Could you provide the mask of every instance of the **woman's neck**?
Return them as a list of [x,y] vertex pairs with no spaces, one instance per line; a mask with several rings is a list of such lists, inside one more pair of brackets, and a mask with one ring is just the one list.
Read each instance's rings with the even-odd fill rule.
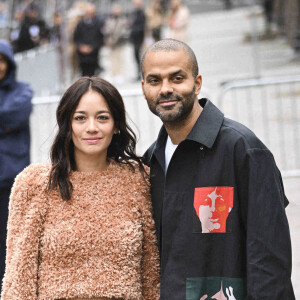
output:
[[76,155],[75,153],[76,171],[83,172],[103,171],[106,170],[109,165],[109,161],[106,156],[104,157],[99,157],[99,156],[95,158],[96,157],[87,156],[89,157],[83,157],[80,155]]

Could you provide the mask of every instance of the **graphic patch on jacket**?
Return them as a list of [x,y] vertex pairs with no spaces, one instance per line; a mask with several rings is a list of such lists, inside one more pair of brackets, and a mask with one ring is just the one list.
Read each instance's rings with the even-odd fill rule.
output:
[[240,300],[245,300],[245,280],[241,278],[214,277],[213,277],[199,277],[194,278],[186,278],[186,300]]
[[[218,187],[201,187],[195,188],[194,199],[194,208],[196,213],[193,217],[198,219],[193,222],[194,225],[193,232],[212,233],[218,232],[219,233],[223,233],[230,232],[227,228],[226,232],[226,224],[228,216],[233,206],[233,201],[234,187],[229,187],[222,186]],[[195,225],[200,221],[201,225],[201,230],[199,230],[200,227]]]

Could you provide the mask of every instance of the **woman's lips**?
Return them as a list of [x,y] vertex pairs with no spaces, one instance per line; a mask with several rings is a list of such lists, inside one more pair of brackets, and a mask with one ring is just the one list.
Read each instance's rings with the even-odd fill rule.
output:
[[100,142],[101,138],[94,137],[96,138],[92,137],[94,138],[88,138],[82,139],[85,141],[90,144],[94,144],[98,143],[99,140]]

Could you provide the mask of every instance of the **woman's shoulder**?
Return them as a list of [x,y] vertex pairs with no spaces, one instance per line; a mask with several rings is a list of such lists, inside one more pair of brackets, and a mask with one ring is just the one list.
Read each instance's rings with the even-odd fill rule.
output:
[[[29,202],[33,205],[40,203],[44,206],[44,197],[41,197],[46,190],[50,169],[50,164],[32,164],[27,167],[20,173],[16,177],[12,190],[10,200],[10,207],[19,207],[18,210],[25,210],[30,207]],[[33,197],[38,196],[39,197]]]
[[149,167],[143,164],[139,166],[138,162],[134,161],[129,161],[131,162],[126,164],[120,163],[115,163],[118,176],[120,176],[125,179],[124,180],[129,182],[133,184],[138,187],[142,187],[144,188],[149,186],[149,177],[150,171]]
[[[133,174],[136,174],[136,176],[139,176],[143,174],[144,172],[145,171],[148,175],[150,170],[149,167],[143,164],[140,165],[137,161],[133,160],[131,160],[125,163],[121,162],[117,162],[113,161],[112,163],[116,172],[122,172],[131,174],[134,176]],[[142,166],[143,168],[143,169],[141,168]]]
[[28,185],[38,185],[44,182],[48,179],[50,170],[51,168],[51,164],[43,163],[34,163],[36,164],[31,164],[25,168],[22,172],[17,175],[15,182],[22,183],[24,183]]

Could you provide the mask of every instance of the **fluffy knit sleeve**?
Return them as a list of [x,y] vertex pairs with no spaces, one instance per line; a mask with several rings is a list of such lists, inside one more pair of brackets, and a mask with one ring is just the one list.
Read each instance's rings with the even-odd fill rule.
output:
[[3,286],[1,300],[32,300],[37,299],[38,257],[39,240],[41,232],[43,221],[46,211],[46,200],[43,192],[45,187],[47,168],[43,165],[31,165],[19,174],[16,179],[13,187],[10,199],[7,239],[7,246],[6,269],[3,281]]
[[144,300],[158,300],[160,297],[160,286],[159,263],[159,258],[156,235],[155,234],[155,227],[152,212],[152,207],[150,195],[150,185],[149,181],[145,182],[145,181],[141,176],[137,183],[142,191],[142,196],[140,200],[140,206],[142,217],[143,234],[142,255],[142,292]]

